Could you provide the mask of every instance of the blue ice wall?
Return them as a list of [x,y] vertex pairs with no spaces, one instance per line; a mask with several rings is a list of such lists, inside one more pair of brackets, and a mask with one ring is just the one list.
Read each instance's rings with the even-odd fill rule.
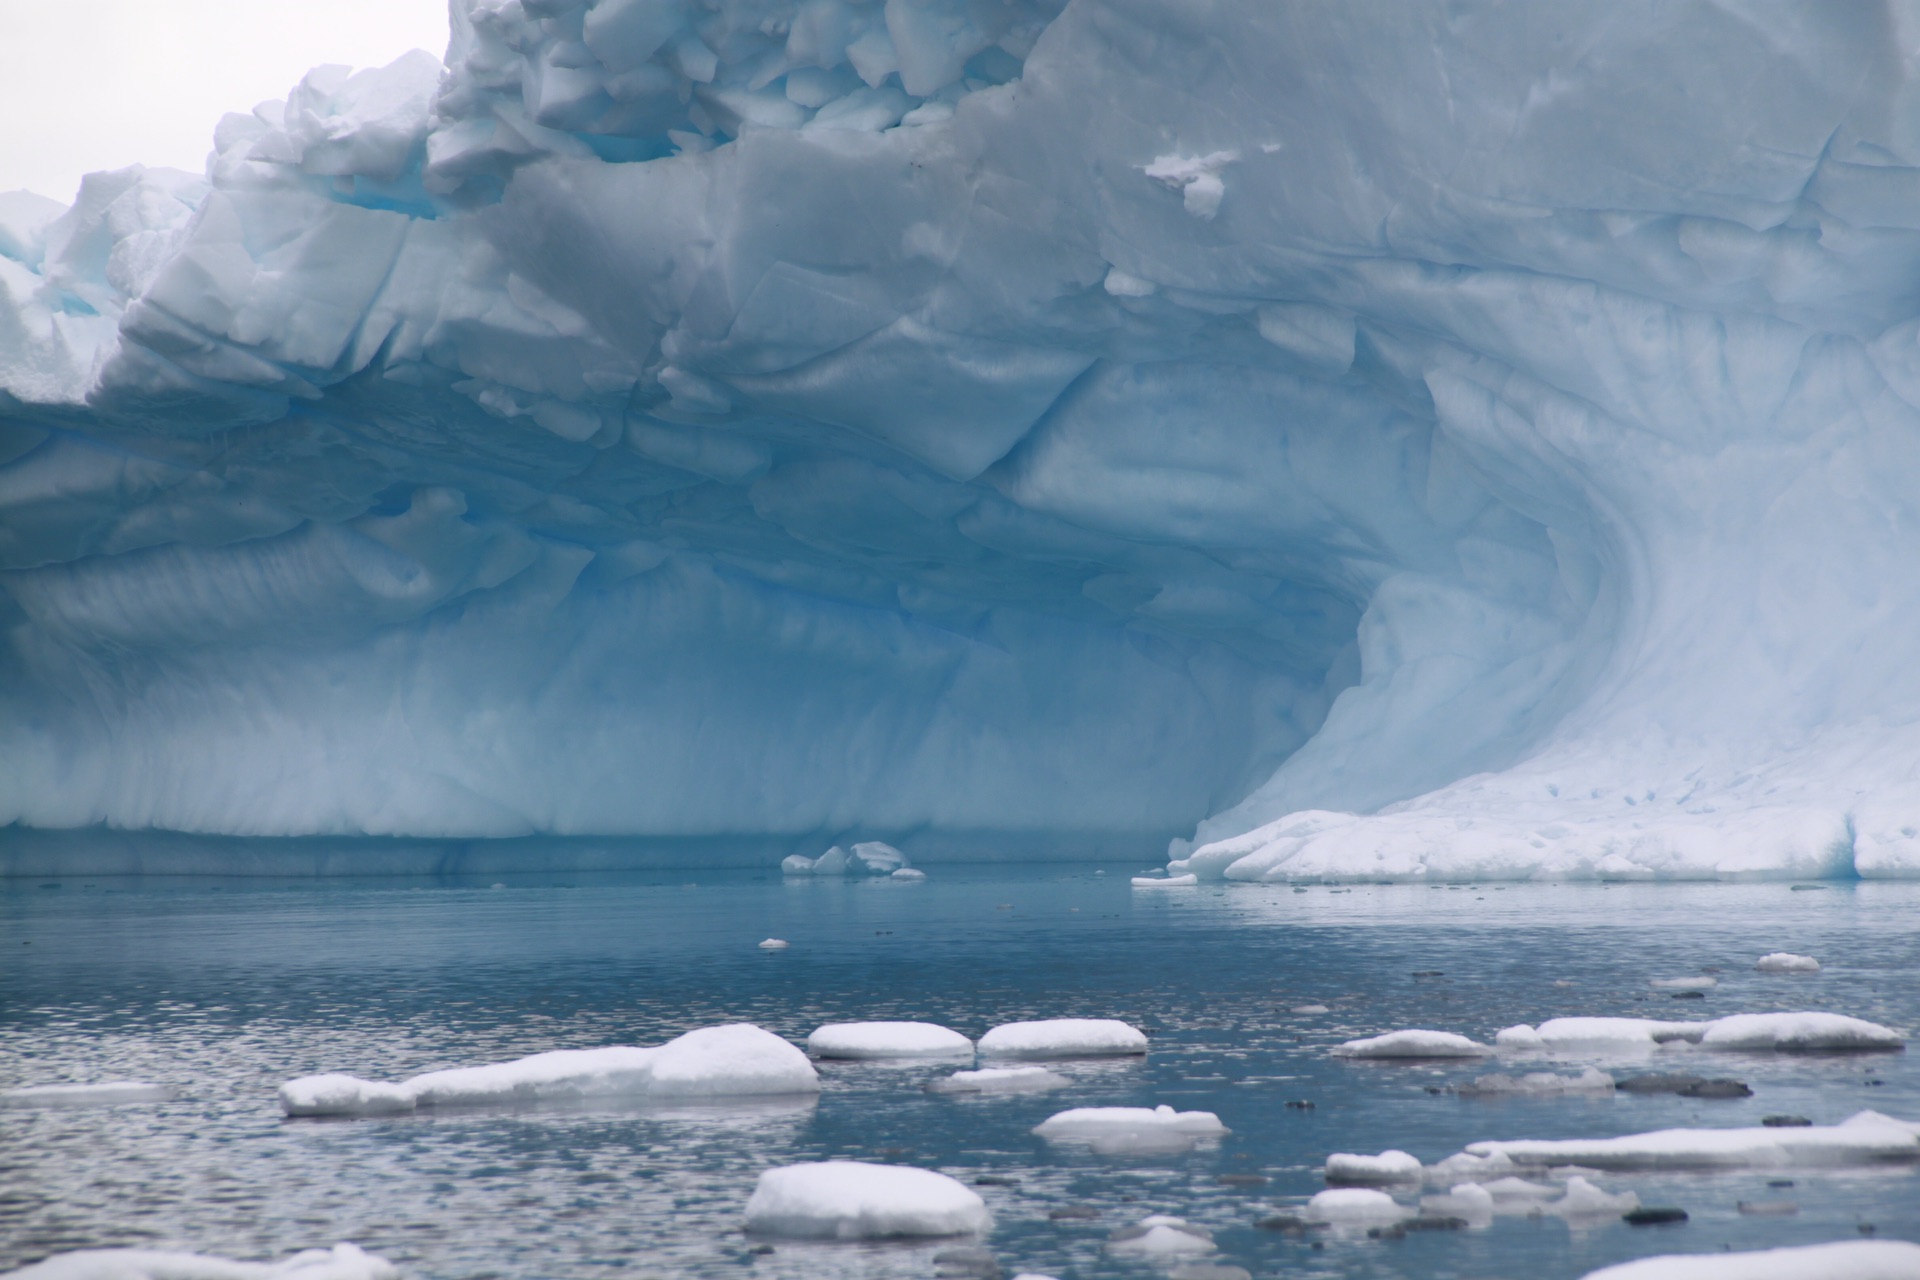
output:
[[1920,578],[1920,382],[1915,25],[1901,5],[1326,6],[969,0],[456,0],[451,49],[359,73],[321,67],[281,102],[221,121],[205,178],[140,168],[89,177],[74,205],[0,196],[0,823],[269,836],[988,837],[1153,846],[1174,835],[1177,868],[1234,878],[1899,873],[1920,869]]

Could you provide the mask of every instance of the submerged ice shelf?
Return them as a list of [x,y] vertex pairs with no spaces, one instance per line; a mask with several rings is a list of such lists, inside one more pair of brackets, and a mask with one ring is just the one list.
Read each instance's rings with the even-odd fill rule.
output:
[[[15,868],[79,855],[27,832],[123,827],[246,837],[640,837],[702,859],[727,840],[765,840],[767,861],[883,836],[908,851],[1173,849],[1173,873],[1231,880],[1890,876],[1920,873],[1920,678],[1915,663],[1920,326],[1906,282],[1920,253],[1920,143],[1902,126],[1917,67],[1869,8],[1652,3],[1559,12],[1519,28],[1473,6],[1139,8],[1114,0],[898,4],[456,0],[450,49],[359,72],[321,67],[281,101],[221,121],[205,176],[136,168],[88,177],[74,204],[0,195],[0,815]],[[528,845],[527,861],[616,856]]]

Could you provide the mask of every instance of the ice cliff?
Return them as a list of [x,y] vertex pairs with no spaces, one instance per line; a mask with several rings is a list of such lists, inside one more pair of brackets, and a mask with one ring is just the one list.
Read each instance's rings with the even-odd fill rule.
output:
[[1176,870],[1233,878],[1920,874],[1920,10],[1909,4],[1279,5],[1253,0],[456,0],[446,64],[419,52],[379,70],[316,69],[287,98],[220,121],[205,177],[139,168],[88,177],[71,208],[16,193],[0,209],[0,824],[246,835],[776,837],[815,853],[825,837],[998,841],[1010,849],[1141,848],[1175,835]]

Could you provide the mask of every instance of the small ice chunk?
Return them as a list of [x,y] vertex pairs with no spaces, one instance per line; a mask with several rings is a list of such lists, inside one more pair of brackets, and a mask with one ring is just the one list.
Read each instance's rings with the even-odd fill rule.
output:
[[983,1201],[975,1192],[949,1176],[925,1169],[847,1161],[833,1161],[785,1166],[763,1171],[745,1211],[748,1232],[786,1237],[845,1240],[948,1236],[986,1232],[993,1223]]
[[1483,1157],[1502,1155],[1518,1166],[1535,1169],[1566,1165],[1605,1170],[1725,1169],[1796,1167],[1842,1167],[1920,1161],[1920,1133],[1900,1122],[1888,1123],[1873,1113],[1863,1113],[1835,1126],[1674,1129],[1597,1139],[1490,1141],[1469,1144],[1464,1155]]
[[1302,1215],[1309,1221],[1338,1224],[1355,1223],[1391,1223],[1412,1215],[1414,1211],[1400,1204],[1387,1194],[1377,1190],[1357,1188],[1341,1188],[1321,1191],[1308,1200]]
[[889,878],[894,881],[901,882],[922,882],[928,878],[924,871],[908,867],[902,867],[891,872]]
[[1369,1059],[1477,1058],[1490,1055],[1493,1051],[1491,1047],[1454,1033],[1420,1029],[1407,1029],[1345,1042],[1332,1051],[1338,1056]]
[[1480,1077],[1458,1089],[1459,1096],[1466,1097],[1519,1096],[1552,1096],[1570,1094],[1600,1094],[1613,1092],[1617,1084],[1611,1075],[1590,1067],[1577,1074],[1562,1075],[1550,1072],[1532,1072],[1517,1076],[1497,1073]]
[[1183,205],[1189,214],[1202,220],[1211,220],[1217,213],[1226,190],[1220,172],[1240,158],[1237,150],[1223,150],[1196,157],[1172,153],[1160,155],[1151,163],[1141,167],[1144,174],[1183,194]]
[[1821,970],[1821,963],[1813,957],[1786,952],[1774,952],[1761,957],[1755,964],[1756,971],[1770,973],[1815,973]]
[[1125,1107],[1076,1108],[1057,1113],[1033,1128],[1034,1133],[1053,1142],[1085,1142],[1106,1153],[1170,1149],[1193,1144],[1202,1139],[1221,1137],[1229,1132],[1214,1113],[1201,1111],[1177,1112],[1171,1106],[1161,1105],[1153,1108]]
[[0,1091],[0,1109],[61,1109],[162,1102],[171,1099],[172,1090],[164,1085],[133,1081],[114,1081],[85,1084],[56,1084],[21,1087]]
[[1375,1155],[1336,1153],[1328,1156],[1323,1175],[1330,1185],[1386,1185],[1399,1182],[1420,1180],[1422,1173],[1422,1163],[1409,1153],[1394,1148]]
[[1115,1019],[1082,1019],[1067,1018],[1007,1023],[991,1028],[977,1043],[982,1056],[1009,1058],[1043,1059],[1144,1054],[1148,1047],[1147,1035],[1131,1025]]
[[1110,1236],[1106,1248],[1112,1253],[1131,1256],[1164,1258],[1213,1252],[1216,1248],[1209,1230],[1187,1223],[1184,1219],[1167,1215],[1149,1215],[1134,1226],[1118,1230]]
[[1449,1157],[1428,1168],[1427,1175],[1430,1181],[1448,1182],[1455,1179],[1490,1180],[1511,1176],[1519,1166],[1503,1152],[1496,1151],[1483,1156],[1462,1152]]
[[1073,1081],[1044,1067],[1032,1066],[1012,1068],[985,1068],[978,1070],[959,1071],[948,1077],[929,1083],[926,1088],[931,1092],[946,1093],[1013,1094],[1051,1091],[1069,1086]]
[[850,868],[851,857],[845,849],[836,844],[811,862],[810,873],[817,876],[834,876],[846,874]]
[[1717,979],[1709,976],[1692,976],[1655,979],[1649,980],[1649,986],[1654,989],[1667,990],[1707,990],[1717,986]]
[[1291,1012],[1298,1015],[1324,1014],[1330,1012],[1330,1008],[1323,1004],[1306,1004],[1292,1007]]
[[275,1263],[244,1262],[195,1253],[137,1249],[86,1250],[55,1255],[32,1265],[7,1273],[7,1280],[395,1280],[400,1271],[381,1257],[365,1253],[353,1244],[341,1243],[330,1249],[304,1250]]
[[1905,1046],[1904,1036],[1890,1028],[1858,1018],[1824,1012],[1783,1012],[1734,1015],[1713,1021],[1699,1043],[1706,1049],[1805,1051],[1896,1049]]
[[1581,1280],[1920,1280],[1920,1245],[1901,1241],[1847,1241],[1755,1251],[1653,1256],[1588,1272]]
[[856,869],[872,875],[889,875],[910,865],[909,859],[902,851],[887,843],[876,841],[854,843],[848,856]]
[[1491,1193],[1478,1183],[1464,1182],[1452,1186],[1447,1194],[1424,1196],[1419,1203],[1422,1214],[1438,1217],[1457,1216],[1472,1222],[1484,1222],[1492,1216],[1495,1210],[1495,1200]]
[[1583,1217],[1616,1216],[1641,1206],[1637,1193],[1630,1191],[1617,1194],[1610,1194],[1583,1177],[1575,1175],[1567,1180],[1563,1197],[1541,1206],[1546,1212],[1567,1218]]
[[1131,882],[1134,887],[1159,888],[1184,887],[1198,885],[1198,875],[1191,873],[1181,875],[1159,876],[1133,876]]
[[1481,1183],[1481,1187],[1491,1198],[1496,1205],[1529,1204],[1539,1204],[1554,1199],[1560,1192],[1551,1185],[1532,1182],[1516,1176],[1509,1175]]
[[1549,1020],[1536,1027],[1521,1025],[1504,1029],[1495,1036],[1495,1044],[1502,1049],[1586,1050],[1595,1049],[1638,1048],[1650,1049],[1672,1041],[1698,1042],[1711,1024],[1707,1022],[1685,1022],[1616,1017],[1570,1017]]
[[796,876],[811,875],[814,871],[816,860],[802,855],[796,854],[785,857],[780,864],[783,875]]
[[786,940],[769,937],[757,944],[760,949],[767,950],[783,950],[788,948],[790,944]]
[[426,1073],[397,1084],[368,1081],[340,1074],[310,1076],[288,1082],[278,1091],[281,1105],[288,1116],[372,1116],[401,1114],[422,1106],[465,1106],[559,1102],[619,1098],[655,1101],[683,1101],[819,1092],[819,1077],[804,1053],[786,1041],[748,1023],[695,1029],[656,1049],[619,1046],[585,1050],[558,1050],[504,1063]]
[[808,1037],[808,1053],[820,1058],[854,1060],[971,1056],[974,1044],[964,1035],[940,1025],[914,1021],[871,1021],[823,1025]]

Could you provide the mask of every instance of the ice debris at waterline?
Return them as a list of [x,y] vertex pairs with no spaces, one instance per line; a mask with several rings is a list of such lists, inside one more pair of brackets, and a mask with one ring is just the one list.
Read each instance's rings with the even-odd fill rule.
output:
[[165,1085],[132,1081],[114,1081],[83,1084],[54,1084],[17,1087],[0,1091],[0,1109],[61,1109],[163,1102],[171,1099],[174,1090]]
[[860,1060],[971,1057],[974,1051],[973,1042],[960,1033],[936,1024],[910,1021],[878,1021],[823,1025],[810,1034],[807,1043],[807,1052],[818,1058]]
[[912,870],[909,861],[899,849],[882,842],[860,842],[852,845],[850,849],[835,845],[815,859],[796,854],[786,857],[781,864],[783,874],[791,876],[833,876],[860,875],[897,877],[899,872]]
[[304,1077],[280,1086],[281,1106],[288,1116],[376,1116],[408,1113],[419,1107],[456,1107],[566,1102],[605,1099],[694,1103],[719,1098],[818,1093],[819,1077],[804,1052],[784,1040],[748,1023],[696,1029],[655,1048],[617,1046],[582,1050],[557,1050],[503,1063],[430,1072],[397,1084],[367,1081],[343,1073]]
[[1053,1142],[1086,1144],[1101,1155],[1178,1153],[1190,1149],[1202,1141],[1216,1139],[1230,1133],[1214,1113],[1201,1111],[1180,1112],[1164,1104],[1154,1107],[1095,1107],[1070,1109],[1051,1116],[1033,1129],[1034,1133]]
[[1495,1043],[1500,1050],[1569,1050],[1656,1047],[1682,1041],[1708,1050],[1797,1052],[1900,1049],[1906,1041],[1899,1031],[1863,1019],[1825,1012],[1777,1012],[1735,1015],[1699,1022],[1609,1017],[1581,1017],[1553,1019],[1536,1026],[1518,1025],[1497,1032]]
[[1071,1079],[1043,1067],[1031,1066],[1011,1068],[987,1068],[954,1072],[951,1076],[927,1083],[926,1088],[929,1092],[958,1094],[1016,1094],[1054,1091],[1072,1085]]
[[848,1161],[828,1161],[764,1170],[746,1207],[746,1227],[749,1232],[775,1236],[847,1240],[950,1236],[983,1232],[991,1228],[991,1218],[981,1197],[955,1179],[931,1170]]
[[1489,1056],[1495,1052],[1493,1048],[1456,1033],[1419,1029],[1407,1029],[1344,1042],[1331,1051],[1337,1056],[1368,1059],[1410,1059],[1476,1058]]
[[1138,1055],[1148,1051],[1148,1037],[1137,1028],[1117,1019],[1064,1018],[1014,1022],[995,1026],[980,1038],[977,1047],[983,1057],[1023,1059],[1061,1059],[1065,1058]]
[[1169,1258],[1207,1254],[1217,1250],[1211,1232],[1176,1216],[1155,1214],[1143,1218],[1135,1225],[1119,1229],[1110,1235],[1106,1245],[1108,1251],[1117,1255],[1151,1258]]
[[1423,1175],[1421,1161],[1408,1153],[1394,1148],[1376,1155],[1334,1153],[1327,1158],[1324,1169],[1324,1178],[1328,1183],[1338,1185],[1384,1185],[1407,1181],[1419,1181]]
[[1551,1072],[1530,1072],[1517,1075],[1494,1073],[1482,1076],[1457,1087],[1456,1092],[1463,1097],[1506,1097],[1515,1096],[1542,1097],[1572,1094],[1605,1094],[1615,1091],[1616,1082],[1613,1076],[1594,1068],[1587,1068],[1577,1074],[1563,1075]]
[[1607,1170],[1713,1170],[1869,1166],[1920,1161],[1920,1131],[1913,1125],[1864,1111],[1834,1126],[1673,1129],[1599,1139],[1503,1140],[1471,1143],[1463,1153],[1433,1166],[1438,1175],[1496,1176],[1517,1169],[1571,1166]]
[[1813,957],[1786,952],[1774,952],[1761,957],[1754,966],[1757,971],[1768,973],[1818,973],[1822,967],[1819,961]]
[[[135,167],[86,179],[72,207],[16,195],[0,211],[1,827],[169,830],[228,835],[569,836],[824,838],[854,828],[1031,848],[1135,847],[1179,833],[1171,872],[1248,880],[1896,876],[1920,872],[1920,578],[1919,330],[1903,265],[1920,257],[1905,71],[1880,24],[1813,0],[1735,14],[1712,2],[1556,7],[1496,41],[1442,0],[1303,8],[1248,0],[1141,15],[1104,4],[648,4],[455,0],[445,65],[419,52],[376,70],[317,69],[280,101],[224,117],[204,176]],[[87,855],[149,866],[165,851],[95,844]]]
[[398,1280],[399,1270],[383,1258],[366,1253],[354,1245],[342,1243],[327,1249],[304,1250],[276,1263],[254,1263],[192,1253],[137,1249],[87,1250],[56,1255],[5,1275],[5,1280]]
[[1588,1272],[1581,1280],[1920,1280],[1920,1245],[1902,1241],[1862,1241],[1856,1240],[1755,1251],[1667,1255],[1639,1259]]
[[1359,1188],[1336,1188],[1319,1192],[1309,1199],[1302,1212],[1307,1221],[1332,1224],[1367,1224],[1392,1223],[1414,1215],[1414,1210],[1400,1204],[1383,1191]]

